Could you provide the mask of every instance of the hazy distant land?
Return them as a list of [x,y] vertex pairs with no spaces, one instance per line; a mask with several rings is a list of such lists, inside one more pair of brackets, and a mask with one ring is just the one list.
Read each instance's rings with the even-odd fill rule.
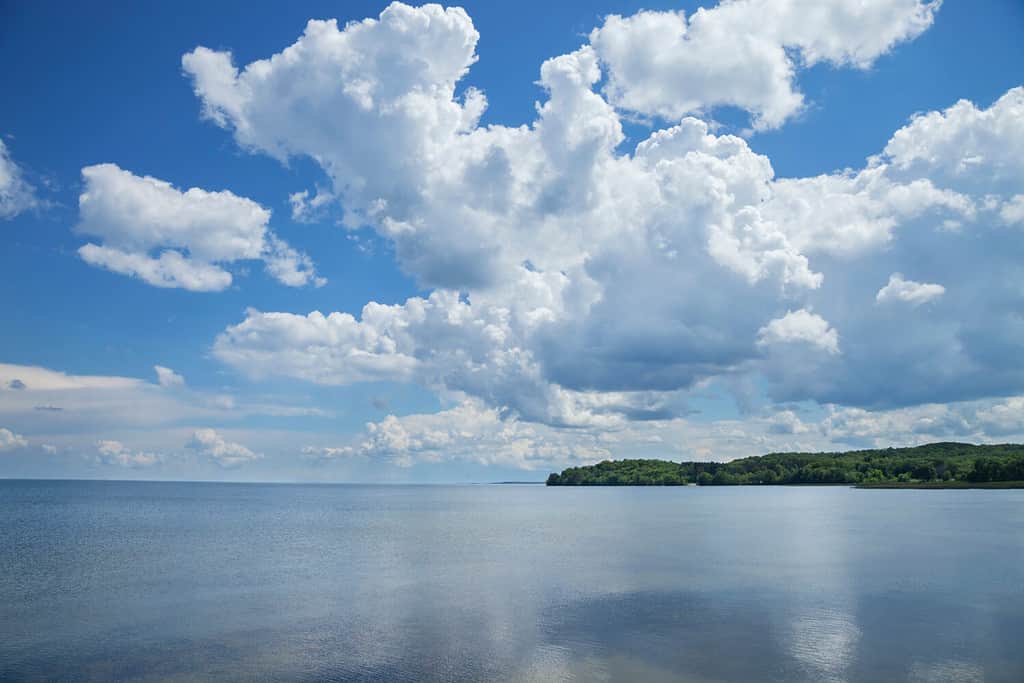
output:
[[606,461],[590,466],[572,467],[550,475],[546,481],[549,486],[607,485],[620,486],[737,485],[845,484],[868,488],[1024,488],[1024,444],[983,445],[949,442],[942,442],[907,448],[894,448],[826,453],[775,453],[744,458],[728,462],[676,462],[647,459]]

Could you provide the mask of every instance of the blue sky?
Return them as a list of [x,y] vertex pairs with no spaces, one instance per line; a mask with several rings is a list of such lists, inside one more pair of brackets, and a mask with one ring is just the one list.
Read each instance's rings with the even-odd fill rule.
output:
[[[1024,6],[1013,0],[954,2],[832,0],[815,15],[794,0],[742,0],[724,8],[693,3],[574,4],[467,3],[463,10],[357,3],[254,7],[237,3],[86,7],[25,4],[4,7],[0,51],[15,68],[4,73],[0,165],[0,304],[7,313],[0,346],[0,475],[210,479],[446,481],[542,478],[550,470],[609,457],[728,458],[781,449],[813,450],[952,439],[1003,441],[1024,436],[1024,371],[1020,367],[1024,193],[1022,98]],[[299,42],[299,49],[242,75],[235,71]],[[314,31],[305,29],[309,19],[338,19]]]

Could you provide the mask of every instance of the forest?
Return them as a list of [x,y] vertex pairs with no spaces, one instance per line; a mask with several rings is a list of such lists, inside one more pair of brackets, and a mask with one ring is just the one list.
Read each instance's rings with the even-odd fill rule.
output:
[[550,486],[601,485],[676,486],[681,485],[758,485],[843,484],[881,487],[919,487],[924,488],[970,486],[1005,487],[1014,482],[1024,488],[1024,445],[1014,444],[988,445],[944,442],[905,448],[893,448],[827,453],[774,453],[723,462],[675,462],[651,459],[605,461],[589,466],[571,467],[549,476],[546,483]]

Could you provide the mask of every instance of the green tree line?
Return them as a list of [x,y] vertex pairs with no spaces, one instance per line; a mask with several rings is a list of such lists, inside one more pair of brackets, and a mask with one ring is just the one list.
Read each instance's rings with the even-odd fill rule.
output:
[[894,448],[828,453],[775,453],[724,462],[677,462],[649,459],[605,461],[594,465],[568,468],[559,473],[552,473],[547,480],[547,485],[626,485],[665,486],[695,484],[702,485],[845,484],[876,484],[1024,482],[1024,444],[983,445],[943,442],[907,448]]

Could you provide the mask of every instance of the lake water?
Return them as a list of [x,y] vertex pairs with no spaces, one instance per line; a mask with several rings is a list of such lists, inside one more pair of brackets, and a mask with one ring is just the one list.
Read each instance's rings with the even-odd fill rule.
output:
[[868,491],[837,487],[647,488],[550,488],[526,485],[460,486],[352,486],[0,481],[0,680],[37,680],[630,681],[1024,681],[1024,491]]

